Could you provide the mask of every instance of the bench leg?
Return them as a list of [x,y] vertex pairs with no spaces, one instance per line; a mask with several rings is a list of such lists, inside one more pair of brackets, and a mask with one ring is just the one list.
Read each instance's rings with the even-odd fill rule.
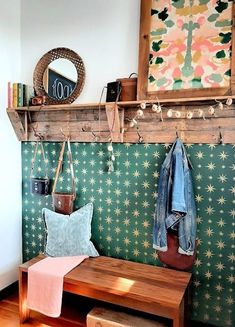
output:
[[181,302],[177,316],[173,319],[173,327],[184,327],[184,300],[181,301],[183,302]]
[[19,276],[19,313],[20,323],[24,323],[27,319],[29,319],[30,314],[30,310],[28,309],[26,304],[27,294],[27,273],[22,271],[20,271]]

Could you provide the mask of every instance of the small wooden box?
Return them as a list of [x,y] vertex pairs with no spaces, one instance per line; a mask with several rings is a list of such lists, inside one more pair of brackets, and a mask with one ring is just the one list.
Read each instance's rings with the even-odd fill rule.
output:
[[120,101],[136,101],[137,95],[137,78],[122,78],[116,80],[121,83],[121,90],[120,97]]
[[166,327],[167,325],[163,323],[157,321],[144,318],[125,313],[120,311],[116,311],[105,308],[94,308],[88,313],[87,318],[87,327]]

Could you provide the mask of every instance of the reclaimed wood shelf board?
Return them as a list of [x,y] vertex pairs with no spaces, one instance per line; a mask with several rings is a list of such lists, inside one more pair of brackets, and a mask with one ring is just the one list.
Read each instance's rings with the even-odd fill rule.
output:
[[[66,135],[70,137],[71,141],[78,142],[108,142],[111,138],[113,142],[146,143],[173,143],[177,134],[184,143],[228,143],[235,144],[235,105],[227,106],[226,103],[227,97],[221,96],[216,98],[212,97],[169,99],[165,99],[160,101],[162,109],[161,115],[152,111],[152,103],[158,104],[157,100],[138,101],[110,103],[94,103],[62,105],[33,106],[29,107],[9,108],[7,110],[8,115],[17,137],[21,141],[33,141],[37,140],[39,136],[45,141],[63,141]],[[143,101],[146,105],[143,117],[137,119],[137,125],[131,128],[130,123],[136,116],[137,111]],[[179,118],[166,116],[169,109],[180,111],[181,117]],[[197,113],[200,108],[204,113],[205,118],[199,118]],[[215,110],[214,115],[209,114],[208,110],[210,106],[214,106]],[[187,115],[188,111],[193,112],[193,119],[187,119]],[[218,109],[220,101],[223,103],[223,110]]]

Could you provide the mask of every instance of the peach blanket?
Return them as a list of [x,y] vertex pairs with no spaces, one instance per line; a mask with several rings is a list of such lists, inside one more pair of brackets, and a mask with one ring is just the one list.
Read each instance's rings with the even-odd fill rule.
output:
[[28,283],[27,304],[28,308],[34,310],[51,317],[59,317],[61,312],[62,297],[63,291],[63,277],[70,271],[89,256],[82,256],[60,257],[48,257],[36,263],[29,267],[28,272]]

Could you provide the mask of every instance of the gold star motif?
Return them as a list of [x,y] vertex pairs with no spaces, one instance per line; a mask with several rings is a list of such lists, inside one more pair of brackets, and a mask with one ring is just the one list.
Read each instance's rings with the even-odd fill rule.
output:
[[196,157],[199,159],[202,159],[204,156],[203,152],[200,151],[196,153]]
[[208,258],[210,258],[214,255],[211,250],[207,250],[205,253],[205,256]]
[[235,255],[233,253],[228,256],[229,261],[234,262],[235,260]]
[[233,209],[229,212],[230,214],[234,219],[235,215],[235,209]]
[[203,201],[203,196],[198,194],[198,196],[197,194],[195,200],[196,198],[196,202],[201,203],[199,202]]
[[138,229],[134,229],[136,230],[133,230],[133,235],[136,237],[140,236],[138,235],[140,234]]
[[217,202],[221,205],[225,204],[226,201],[224,197],[222,195],[218,200],[217,198]]
[[210,163],[206,166],[210,171],[211,169],[211,171],[215,169],[216,165],[215,164],[211,162],[212,163]]
[[130,242],[129,238],[125,237],[124,240],[125,245],[129,245],[131,241]]
[[133,250],[134,257],[135,255],[136,257],[139,256],[140,252],[137,248]]
[[106,241],[110,243],[112,240],[112,238],[109,234],[106,238]]
[[121,248],[119,247],[115,247],[115,250],[118,255],[121,251]]
[[235,195],[235,186],[229,189],[231,193]]
[[212,277],[212,273],[208,270],[205,274],[205,276],[208,280],[209,279]]
[[220,262],[215,265],[218,271],[219,270],[220,271],[224,269],[225,268],[224,264],[223,264]]
[[199,261],[198,257],[195,261],[194,265],[197,267],[201,266],[202,263],[200,259]]
[[124,224],[126,226],[130,225],[130,219],[126,218],[125,217]]
[[222,241],[218,241],[216,244],[217,246],[220,250],[224,248],[225,247],[225,243]]
[[148,162],[147,160],[142,163],[144,164],[142,164],[145,169],[149,168],[150,166],[149,160]]
[[230,238],[235,239],[235,232],[234,231],[230,233],[229,236]]
[[210,227],[206,230],[206,234],[210,237],[212,236],[214,232],[213,231]]
[[221,160],[223,160],[227,159],[228,155],[229,154],[227,154],[223,151],[222,151],[219,156]]
[[121,232],[121,229],[118,227],[115,228],[115,233],[118,234]]
[[226,176],[222,174],[222,176],[221,174],[218,178],[221,183],[223,183],[227,181],[227,177]]
[[210,193],[215,191],[215,187],[214,186],[210,184],[210,186],[209,184],[206,188],[207,192],[209,192]]
[[230,296],[226,298],[226,303],[229,305],[233,305],[234,303],[234,301],[232,297]]
[[145,247],[145,249],[150,247],[150,245],[149,241],[145,240],[142,242],[144,249]]
[[218,305],[214,307],[216,312],[219,313],[221,312],[221,306]]
[[112,222],[112,218],[109,216],[108,215],[105,219],[105,220],[107,224],[111,224]]
[[196,288],[200,286],[200,284],[201,284],[199,280],[194,280],[194,285]]
[[217,222],[217,223],[219,227],[224,227],[226,223],[225,222],[222,218]]
[[213,207],[209,206],[206,208],[206,211],[208,215],[212,215],[213,214],[215,210],[214,211]]
[[158,259],[158,255],[157,252],[154,252],[150,255],[154,258],[152,259],[156,259],[154,260]]
[[208,293],[204,293],[206,294],[204,296],[206,300],[209,300],[211,297],[212,296]]
[[235,282],[235,278],[232,274],[228,276],[227,279],[229,283],[233,284]]
[[221,285],[220,283],[218,284],[217,284],[215,288],[216,288],[216,291],[220,292],[224,289]]
[[150,224],[149,221],[145,220],[145,222],[144,220],[142,224],[144,228],[148,228]]

